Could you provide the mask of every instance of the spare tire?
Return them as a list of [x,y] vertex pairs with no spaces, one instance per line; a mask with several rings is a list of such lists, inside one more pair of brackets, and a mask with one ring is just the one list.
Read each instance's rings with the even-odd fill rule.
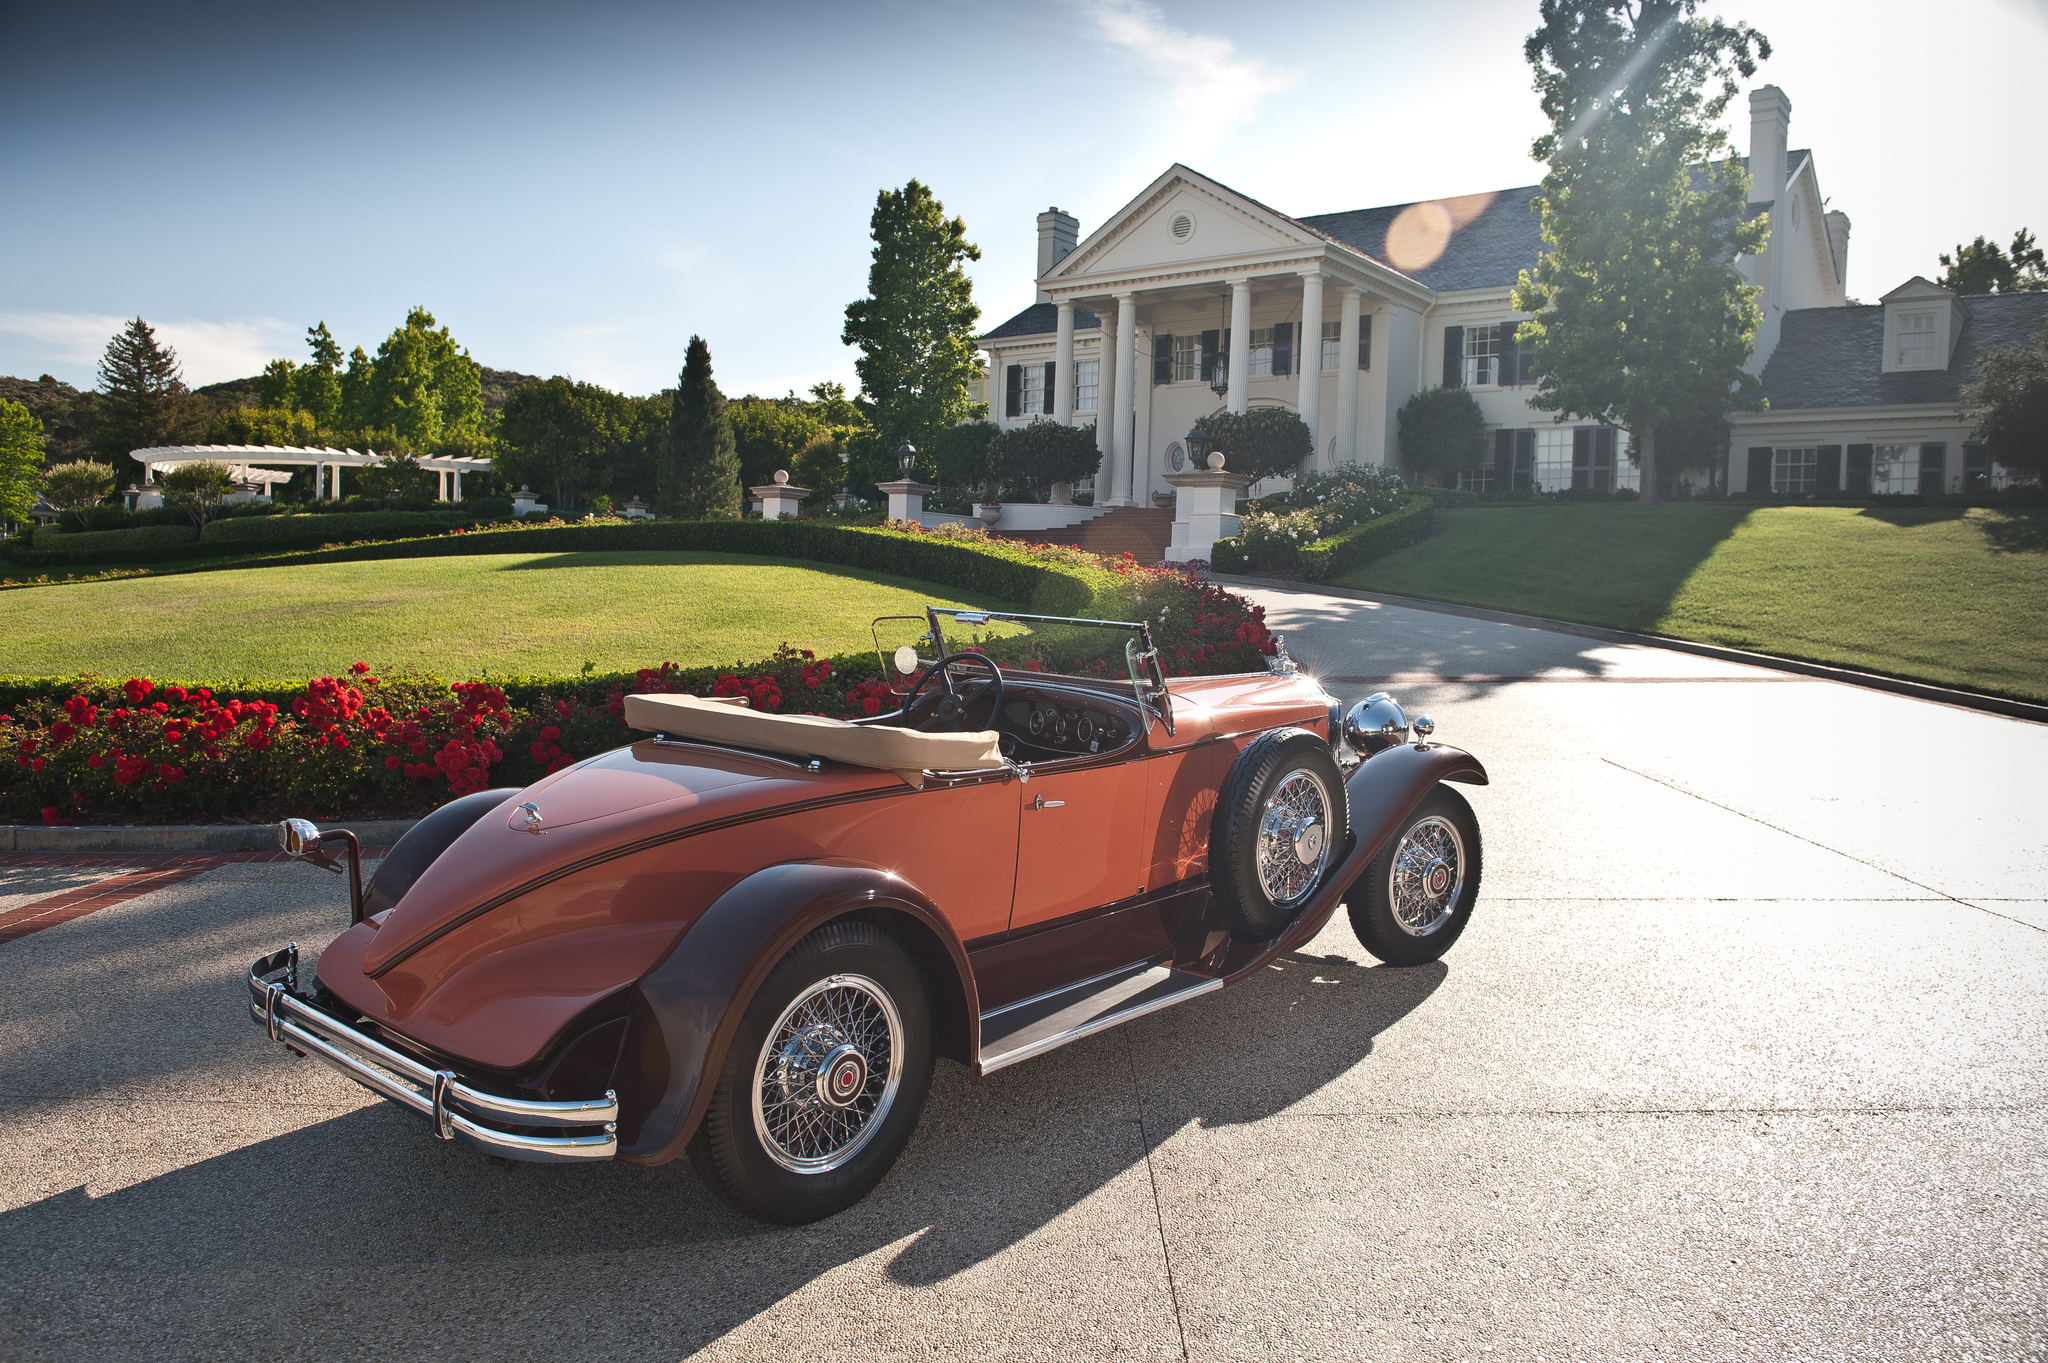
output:
[[1209,846],[1210,888],[1231,935],[1245,942],[1264,942],[1278,935],[1299,913],[1341,853],[1349,831],[1345,785],[1325,739],[1308,730],[1290,727],[1265,733],[1244,748],[1226,776],[1213,817]]

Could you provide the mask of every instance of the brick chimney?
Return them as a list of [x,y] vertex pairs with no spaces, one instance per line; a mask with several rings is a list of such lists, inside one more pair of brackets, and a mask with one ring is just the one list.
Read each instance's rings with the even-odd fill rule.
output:
[[[1054,206],[1037,215],[1038,244],[1036,276],[1042,279],[1064,256],[1074,250],[1078,242],[1078,220]],[[1038,301],[1048,301],[1049,295],[1042,290],[1038,294]]]
[[1774,201],[1784,188],[1787,174],[1787,154],[1791,103],[1783,91],[1774,85],[1767,85],[1750,92],[1751,124],[1749,167],[1752,183],[1749,201],[1754,204]]

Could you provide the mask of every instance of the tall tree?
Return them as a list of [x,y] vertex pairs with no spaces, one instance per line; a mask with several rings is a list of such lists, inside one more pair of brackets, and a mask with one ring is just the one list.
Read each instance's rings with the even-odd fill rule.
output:
[[1530,403],[1539,409],[1619,426],[1633,434],[1644,503],[1658,499],[1658,433],[1715,418],[1756,382],[1742,370],[1761,322],[1756,295],[1731,269],[1734,258],[1760,250],[1768,235],[1768,219],[1747,213],[1748,177],[1718,123],[1744,79],[1771,50],[1765,37],[1748,26],[1695,17],[1699,0],[1540,0],[1541,26],[1524,45],[1550,131],[1535,142],[1531,154],[1550,165],[1538,196],[1545,250],[1534,269],[1522,271],[1513,299],[1517,309],[1536,314],[1518,333],[1533,344],[1540,380]]
[[341,401],[340,373],[343,355],[323,320],[306,333],[312,359],[296,374],[295,389],[298,405],[312,414],[317,425],[327,427],[334,425],[340,413]]
[[297,410],[300,405],[296,391],[296,383],[299,367],[289,359],[277,358],[267,363],[258,381],[258,392],[263,407],[288,411]]
[[2030,229],[2022,228],[2015,234],[2009,252],[1980,234],[1970,246],[1958,245],[1954,257],[1947,253],[1939,254],[1939,263],[1946,268],[1938,283],[1960,295],[1971,295],[2048,290],[2048,257],[2036,242]]
[[42,422],[22,403],[0,400],[0,520],[19,522],[28,519],[41,483],[44,446]]
[[389,428],[414,447],[434,449],[481,430],[483,423],[480,367],[423,306],[409,310],[404,324],[384,340],[370,368],[366,427]]
[[741,502],[740,469],[733,429],[726,411],[726,402],[713,381],[709,346],[700,336],[692,335],[673,400],[663,454],[657,509],[663,514],[689,519],[715,519],[737,517]]
[[98,370],[101,400],[94,448],[111,457],[116,468],[123,467],[130,450],[174,444],[186,421],[189,396],[174,349],[157,341],[152,327],[137,316],[110,340]]
[[506,481],[553,488],[553,506],[571,511],[578,493],[607,486],[612,452],[629,436],[634,417],[630,400],[601,386],[556,377],[520,386],[508,399],[502,411],[501,444],[494,463]]
[[2009,471],[2041,476],[2048,473],[2048,328],[2044,328],[2025,346],[1994,347],[1981,352],[1976,361],[1979,380],[1964,387],[1960,396],[1977,434],[1988,445],[1993,457]]
[[[978,247],[966,240],[963,219],[945,217],[943,207],[922,183],[912,179],[901,191],[882,190],[871,218],[872,254],[868,297],[847,306],[843,342],[862,350],[854,365],[864,390],[856,405],[876,431],[872,447],[891,453],[906,440],[922,449],[937,431],[970,415],[969,385],[982,376],[974,332],[979,314],[963,264],[981,259]],[[886,479],[895,476],[893,463],[881,471]],[[855,470],[863,480],[877,470]]]
[[826,431],[822,423],[806,411],[806,405],[792,394],[784,399],[766,399],[750,395],[729,403],[727,410],[732,424],[740,466],[741,486],[757,486],[767,483],[777,469],[791,470],[799,453]]

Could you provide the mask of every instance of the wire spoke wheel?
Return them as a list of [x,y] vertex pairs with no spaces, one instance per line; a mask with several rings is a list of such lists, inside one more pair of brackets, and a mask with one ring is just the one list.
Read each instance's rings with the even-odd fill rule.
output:
[[1435,931],[1451,913],[1464,882],[1466,863],[1462,839],[1456,827],[1446,818],[1431,816],[1418,821],[1403,836],[1390,862],[1388,891],[1390,907],[1396,923],[1405,933],[1420,937]]
[[1329,800],[1322,781],[1310,770],[1298,769],[1288,774],[1275,788],[1260,810],[1255,863],[1262,889],[1276,906],[1291,907],[1316,885],[1331,850]]
[[821,1173],[838,1168],[854,1157],[882,1126],[901,1087],[905,1049],[904,1023],[887,989],[866,975],[834,974],[814,982],[789,1003],[769,1030],[753,1070],[752,1122],[763,1149],[775,1163],[795,1173]]

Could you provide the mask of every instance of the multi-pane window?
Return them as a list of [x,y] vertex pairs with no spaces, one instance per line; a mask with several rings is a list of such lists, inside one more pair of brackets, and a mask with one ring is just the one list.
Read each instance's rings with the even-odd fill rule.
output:
[[1173,338],[1173,377],[1175,381],[1199,380],[1203,378],[1203,345],[1200,334],[1186,335],[1175,334]]
[[1793,448],[1775,448],[1773,453],[1771,490],[1775,493],[1802,495],[1814,493],[1816,486],[1817,450],[1814,446]]
[[1460,471],[1458,486],[1462,490],[1480,493],[1489,493],[1494,490],[1495,466],[1487,463],[1477,469]]
[[1341,351],[1341,321],[1326,321],[1322,323],[1321,344],[1321,370],[1332,371],[1339,369],[1339,358]]
[[1921,366],[1934,364],[1934,331],[1935,317],[1930,314],[1900,316],[1897,320],[1898,355],[1897,364],[1901,366]]
[[1091,412],[1098,410],[1099,394],[1099,375],[1100,365],[1098,360],[1085,360],[1074,363],[1074,410],[1080,412]]
[[1250,329],[1249,358],[1247,372],[1249,376],[1270,376],[1273,372],[1275,330],[1271,327]]
[[1536,429],[1536,486],[1539,491],[1556,491],[1570,488],[1573,484],[1573,429],[1567,427],[1549,426]]
[[1022,415],[1043,414],[1049,410],[1049,405],[1046,401],[1045,382],[1045,366],[1041,364],[1027,364],[1022,367]]
[[1466,328],[1464,336],[1464,357],[1463,378],[1466,386],[1492,385],[1497,382],[1502,329],[1497,325]]
[[1916,493],[1919,489],[1919,446],[1911,444],[1875,445],[1872,451],[1871,492],[1879,494],[1898,493]]

